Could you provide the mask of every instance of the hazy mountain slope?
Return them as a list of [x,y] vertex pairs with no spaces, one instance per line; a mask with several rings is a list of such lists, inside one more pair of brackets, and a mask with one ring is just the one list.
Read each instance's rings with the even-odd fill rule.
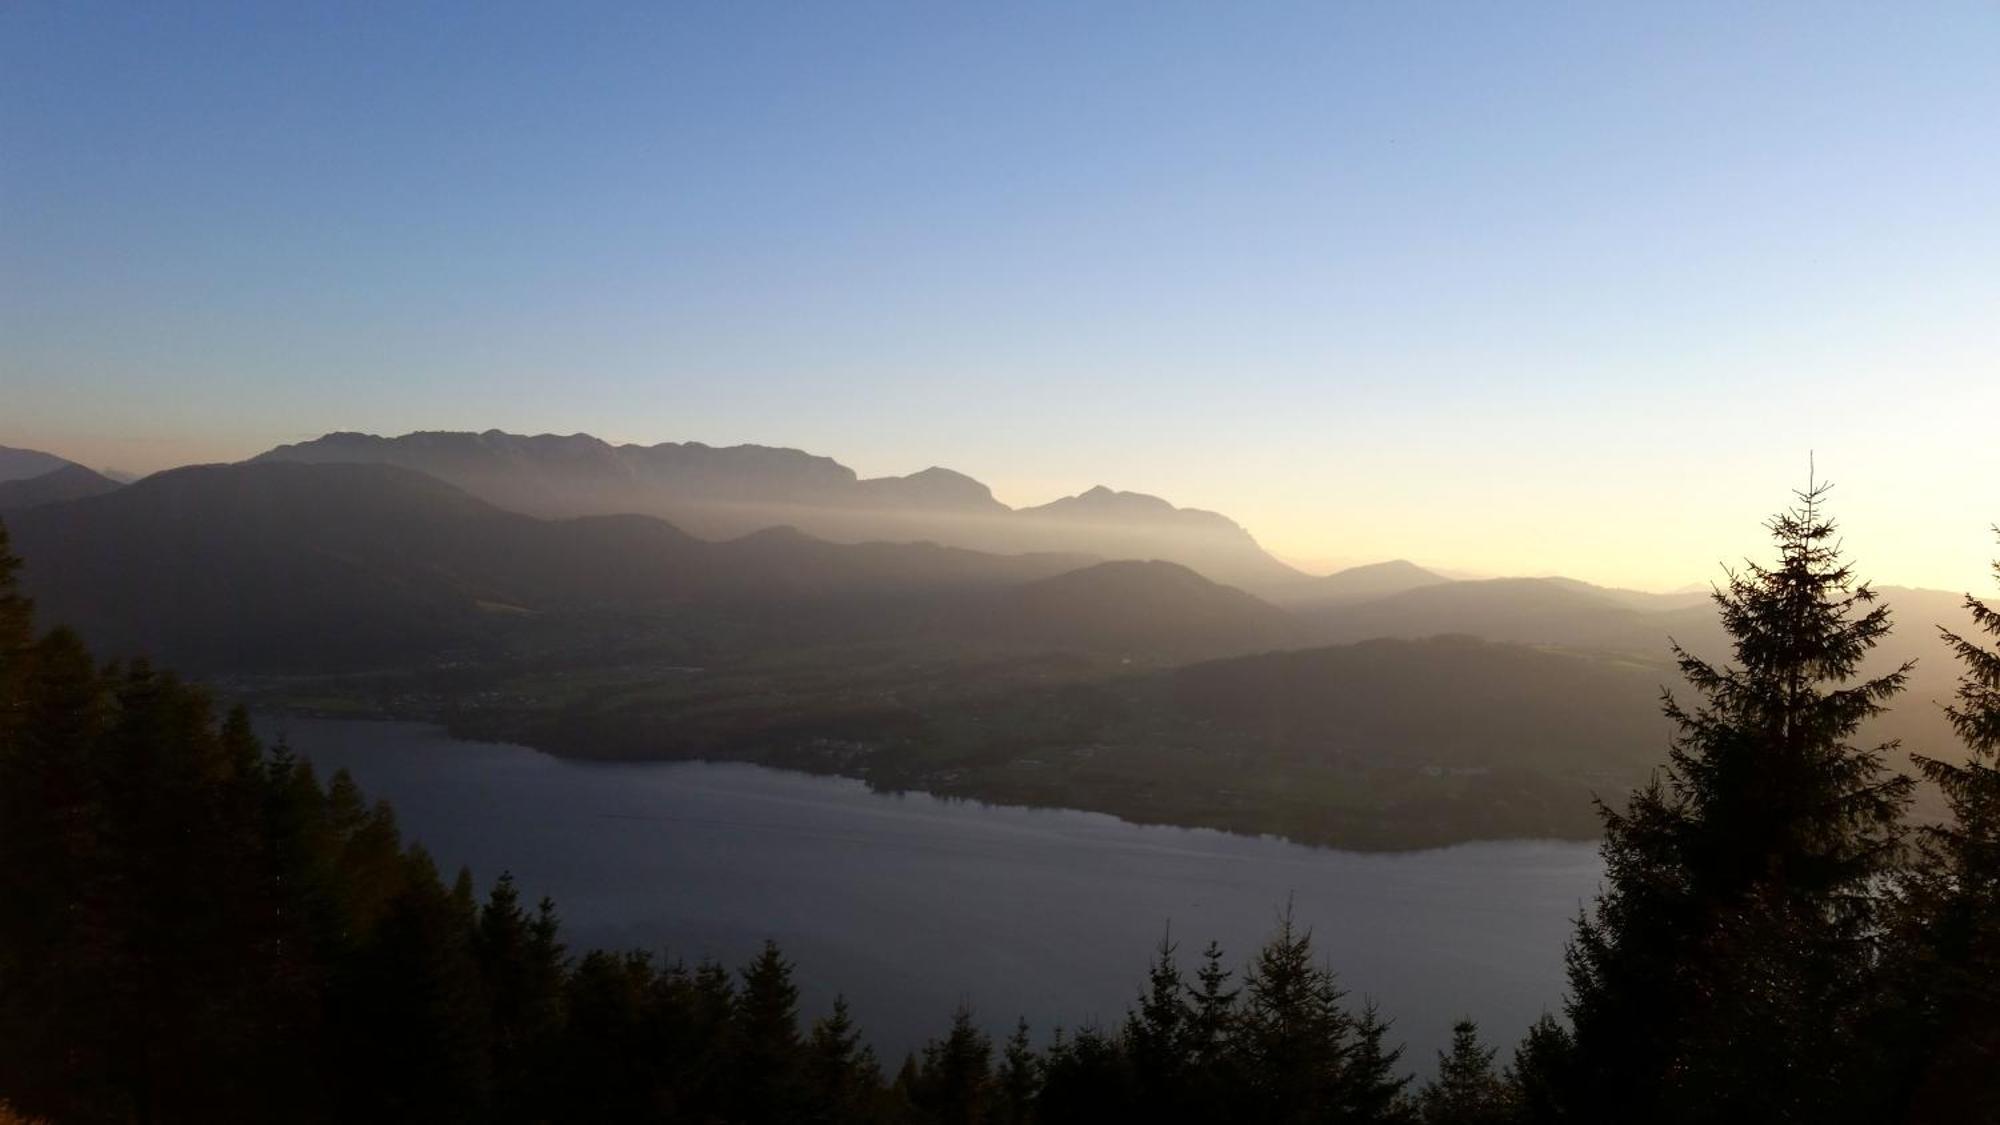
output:
[[1666,612],[1711,605],[1711,593],[1708,587],[1663,593],[1600,586],[1567,577],[1551,576],[1537,579],[1601,598],[1644,612]]
[[[482,433],[422,432],[391,438],[339,432],[312,441],[277,447],[252,460],[395,464],[434,475],[500,507],[546,517],[631,513],[666,516],[683,509],[715,508],[706,518],[723,535],[739,535],[774,524],[761,513],[791,506],[845,508],[874,503],[888,508],[959,509],[980,513],[1000,506],[978,482],[937,468],[907,477],[860,481],[852,470],[828,458],[789,449],[752,445],[713,447],[698,443],[614,446],[589,435],[515,435],[495,430]],[[731,527],[726,512],[737,505],[745,512]]]
[[160,474],[106,495],[31,509],[8,518],[28,586],[50,620],[73,623],[107,653],[151,652],[194,667],[267,670],[387,661],[412,665],[452,647],[488,643],[532,625],[543,630],[581,613],[634,613],[753,600],[768,608],[799,598],[984,589],[1050,576],[1084,561],[1064,556],[992,556],[922,544],[842,546],[776,532],[723,544],[698,540],[655,518],[622,515],[549,522],[498,508],[424,474],[387,465],[267,463],[189,468]]
[[1166,560],[1190,567],[1214,581],[1255,591],[1279,590],[1305,576],[1264,552],[1247,531],[1225,516],[1207,510],[1179,508],[1158,497],[1098,485],[1079,494],[1014,512],[1009,522],[1012,532],[1044,548],[1089,552],[1113,559]]
[[1323,608],[1371,600],[1421,588],[1446,584],[1452,580],[1404,560],[1393,560],[1353,567],[1326,576],[1306,578],[1285,589],[1280,600],[1286,605],[1298,608]]
[[116,490],[120,483],[80,465],[66,463],[61,467],[39,476],[12,480],[0,481],[0,513],[18,511],[46,504],[90,497]]
[[107,495],[20,512],[8,518],[28,591],[36,597],[45,620],[72,625],[106,655],[153,654],[190,667],[311,667],[407,655],[415,658],[470,639],[478,624],[477,597],[454,573],[454,560],[501,547],[480,529],[499,513],[429,477],[381,466],[346,466],[340,472],[301,466],[269,468],[199,467],[164,473]]
[[1184,566],[1160,561],[1113,561],[1010,588],[997,595],[990,626],[997,636],[1043,641],[1054,647],[1173,656],[1209,656],[1274,648],[1300,643],[1303,633],[1298,623],[1283,611],[1240,590],[1214,583]]
[[0,482],[27,479],[47,474],[74,463],[63,458],[41,451],[0,446]]
[[760,446],[711,447],[696,442],[614,446],[587,435],[518,436],[490,430],[484,433],[417,433],[391,438],[344,432],[267,451],[257,461],[389,463],[431,474],[503,508],[548,517],[625,513],[659,516],[703,538],[725,539],[788,524],[819,538],[845,542],[926,540],[991,553],[1066,552],[1107,558],[1166,559],[1192,567],[1216,581],[1270,591],[1305,577],[1264,552],[1242,528],[1216,513],[1177,508],[1155,497],[1100,488],[1017,512],[994,499],[985,484],[938,466],[908,476],[864,479],[833,460],[795,450]]
[[1319,639],[1329,643],[1346,643],[1380,637],[1417,638],[1451,633],[1466,634],[1497,641],[1621,649],[1658,649],[1665,633],[1662,627],[1616,599],[1578,583],[1532,578],[1450,582],[1417,588],[1366,601],[1301,612],[1312,624]]
[[1393,762],[1468,767],[1519,765],[1584,772],[1657,760],[1664,748],[1667,729],[1659,716],[1658,693],[1664,683],[1679,679],[1668,662],[1597,658],[1448,635],[1421,641],[1373,640],[1354,645],[1268,654],[1189,666],[1174,673],[1175,693],[1185,711],[1199,721],[1252,733],[1275,748],[1326,759],[1375,764]]
[[[1316,639],[1340,644],[1381,637],[1410,639],[1461,633],[1490,640],[1624,654],[1647,663],[1667,658],[1675,641],[1698,657],[1720,666],[1733,660],[1733,649],[1710,600],[1689,601],[1688,595],[1648,595],[1604,589],[1568,579],[1506,579],[1450,583],[1347,606],[1297,611]],[[1870,722],[1861,734],[1864,741],[1900,740],[1904,751],[1960,760],[1965,753],[1944,717],[1940,705],[1951,698],[1960,668],[1936,633],[1940,625],[1961,631],[1971,626],[1959,593],[1883,586],[1875,592],[1891,609],[1895,629],[1865,663],[1866,674],[1879,675],[1912,661],[1907,688],[1892,704],[1888,713]],[[1675,608],[1647,610],[1634,606],[1678,603]],[[1931,807],[1935,794],[1925,794],[1926,808]]]
[[949,469],[934,466],[907,476],[864,479],[855,482],[854,503],[862,508],[1002,516],[1011,510],[993,497],[989,487],[968,476]]
[[1634,781],[1662,758],[1671,729],[1659,712],[1659,691],[1680,683],[1672,662],[1547,650],[1462,636],[1442,636],[1419,640],[1380,639],[1353,644],[1251,655],[1190,665],[1164,674],[1171,683],[1170,697],[1182,720],[1214,739],[1247,739],[1269,753],[1317,765],[1361,769],[1443,771],[1530,770],[1592,784],[1613,783],[1607,794]]

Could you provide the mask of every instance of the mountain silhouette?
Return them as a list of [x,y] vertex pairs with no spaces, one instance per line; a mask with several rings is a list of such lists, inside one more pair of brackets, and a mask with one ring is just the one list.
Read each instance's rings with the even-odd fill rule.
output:
[[1405,560],[1393,560],[1349,568],[1321,578],[1309,579],[1298,584],[1288,601],[1295,605],[1330,605],[1378,598],[1424,587],[1444,585],[1452,580]]
[[749,603],[776,615],[788,600],[988,590],[1050,576],[1094,560],[1054,554],[994,555],[931,544],[833,544],[790,530],[772,530],[726,542],[708,542],[646,515],[546,520],[499,508],[422,472],[381,464],[267,462],[172,469],[107,494],[15,512],[7,518],[27,586],[51,619],[73,624],[107,653],[164,655],[193,668],[253,670],[341,666],[378,661],[420,662],[454,647],[492,644],[523,629],[562,630],[594,613],[615,620]]
[[47,504],[105,494],[120,487],[118,482],[83,466],[71,463],[65,463],[52,471],[33,477],[0,481],[0,513],[14,512]]
[[74,463],[66,459],[43,451],[0,446],[0,482],[20,480],[42,476]]
[[1256,591],[1279,591],[1306,577],[1263,551],[1243,528],[1215,513],[1177,507],[1157,497],[1099,487],[1040,506],[1014,510],[996,500],[987,486],[961,473],[936,466],[908,476],[864,479],[830,458],[784,448],[750,445],[714,447],[694,442],[615,446],[585,434],[522,436],[491,430],[483,433],[421,432],[391,438],[341,432],[260,453],[256,462],[381,463],[422,471],[504,509],[551,518],[617,514],[657,515],[702,538],[730,539],[770,526],[791,525],[815,537],[841,542],[926,541],[992,553],[1067,552],[1116,559],[1166,559],[1191,567],[1212,579]]
[[1030,637],[1062,647],[1174,657],[1211,656],[1269,649],[1300,643],[1304,631],[1291,615],[1240,590],[1215,583],[1190,569],[1171,562],[1126,560],[1103,563],[1013,587],[1000,593],[993,627],[1000,636]]

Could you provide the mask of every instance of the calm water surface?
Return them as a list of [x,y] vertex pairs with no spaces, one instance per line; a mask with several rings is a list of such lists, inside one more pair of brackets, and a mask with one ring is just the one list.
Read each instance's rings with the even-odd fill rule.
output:
[[455,741],[422,724],[284,718],[263,723],[326,772],[347,768],[370,796],[393,800],[406,836],[424,842],[447,872],[468,863],[482,884],[510,869],[527,897],[554,896],[572,948],[647,946],[692,960],[709,954],[738,965],[770,936],[798,963],[804,1013],[818,1015],[841,990],[893,1070],[902,1053],[942,1029],[954,1005],[966,1001],[996,1034],[1024,1015],[1043,1034],[1053,1025],[1116,1024],[1142,983],[1150,952],[1170,926],[1191,973],[1196,951],[1213,937],[1239,962],[1268,932],[1287,897],[1355,999],[1374,997],[1411,1049],[1406,1062],[1427,1073],[1457,1016],[1476,1017],[1491,1042],[1510,1046],[1539,1013],[1559,1005],[1563,943],[1579,905],[1595,890],[1602,870],[1593,845],[1556,842],[1485,843],[1412,853],[1363,855],[1201,830],[1135,826],[1102,814],[983,806],[920,795],[873,795],[859,782],[775,771],[736,763],[576,763],[515,746]]

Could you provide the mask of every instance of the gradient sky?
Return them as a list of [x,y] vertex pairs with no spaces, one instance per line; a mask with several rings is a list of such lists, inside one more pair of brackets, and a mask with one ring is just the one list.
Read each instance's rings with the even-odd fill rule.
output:
[[18,1],[0,8],[0,440],[125,470],[242,456],[328,430],[501,429],[800,446],[877,475],[948,464],[1024,505],[1104,482],[1230,513],[1281,556],[1328,566],[1398,556],[1481,573],[1559,573],[1635,587],[1676,588],[1751,550],[1815,449],[1862,571],[1882,580],[1988,591],[2000,487],[2000,5],[1250,4],[104,5]]

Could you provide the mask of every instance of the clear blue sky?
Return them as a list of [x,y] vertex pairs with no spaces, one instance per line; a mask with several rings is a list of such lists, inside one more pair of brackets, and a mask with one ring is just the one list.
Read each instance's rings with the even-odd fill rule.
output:
[[1024,504],[1105,482],[1231,513],[1281,554],[1333,563],[1395,556],[1495,573],[1563,573],[1644,586],[1676,586],[1747,550],[1816,447],[1863,568],[1886,579],[1959,587],[1983,583],[2000,483],[2000,5],[1066,4],[307,5],[13,3],[0,10],[0,439],[126,469],[234,457],[331,429],[488,428],[804,446],[876,474],[950,464]]

